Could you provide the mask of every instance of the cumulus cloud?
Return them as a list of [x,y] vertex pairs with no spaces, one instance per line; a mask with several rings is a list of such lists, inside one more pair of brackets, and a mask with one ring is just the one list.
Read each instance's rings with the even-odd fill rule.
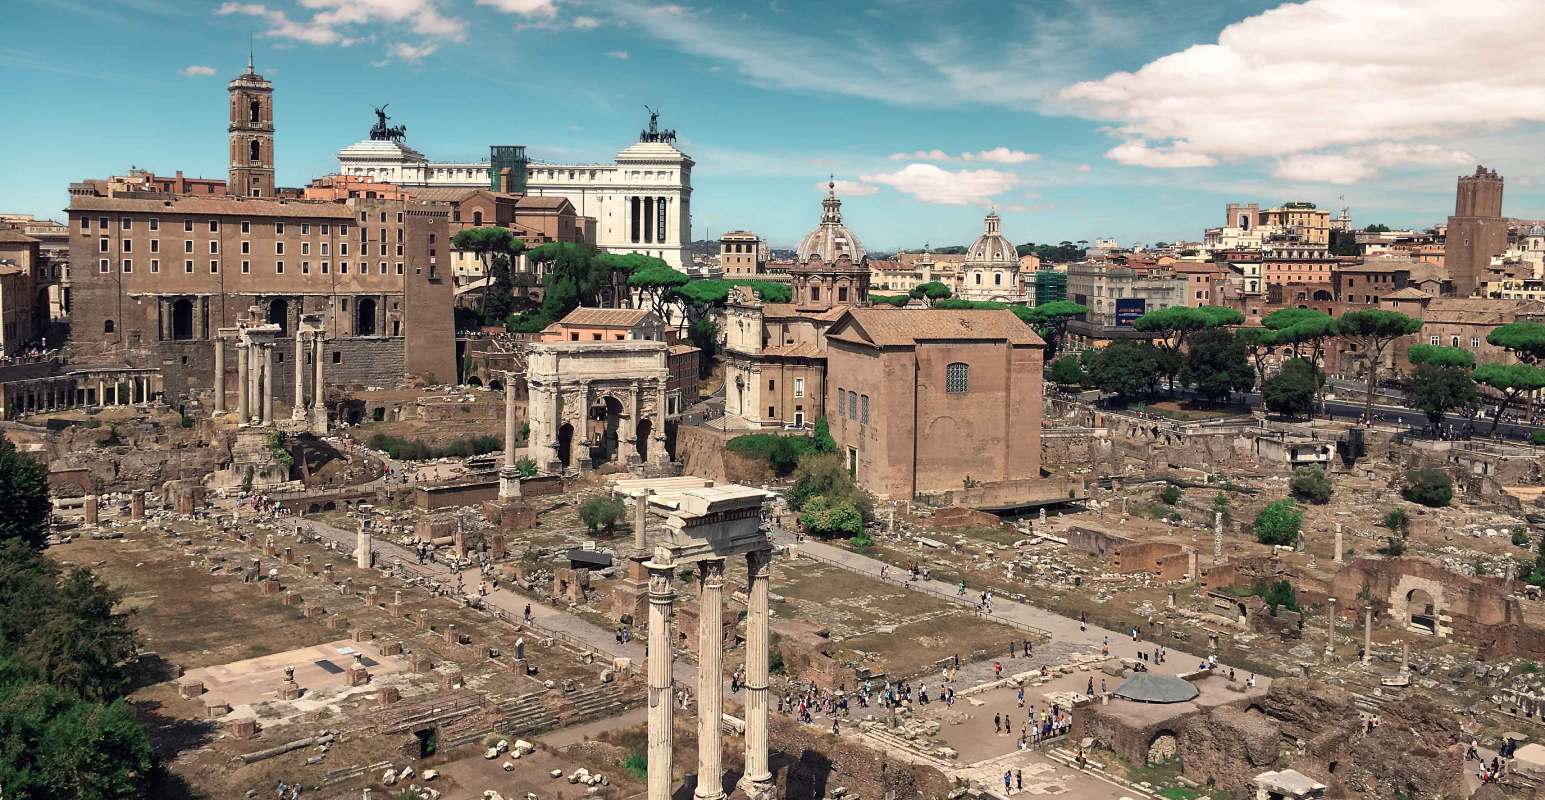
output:
[[575,17],[572,22],[574,28],[582,30],[590,30],[600,27],[601,23],[600,20],[591,16],[581,15]]
[[503,12],[516,14],[528,17],[535,17],[550,18],[556,15],[557,11],[556,3],[552,0],[476,0],[477,5],[491,7]]
[[395,43],[390,48],[391,54],[402,60],[413,61],[423,58],[435,52],[440,45],[431,42],[417,46],[401,43]]
[[267,22],[266,36],[309,44],[347,46],[357,43],[366,36],[357,30],[365,26],[379,25],[427,36],[459,41],[465,37],[466,22],[442,13],[434,0],[299,0],[299,6],[311,14],[306,18],[293,18],[284,10],[260,3],[225,2],[216,9],[216,14],[249,16]]
[[928,203],[955,205],[979,204],[1016,186],[1020,181],[1019,177],[1011,173],[990,169],[949,171],[932,164],[912,163],[896,172],[861,175],[863,183],[885,185]]
[[209,66],[203,65],[189,65],[181,70],[181,74],[186,77],[204,77],[216,75],[215,69]]
[[1536,45],[1545,34],[1545,19],[1535,0],[1309,0],[1283,5],[1224,27],[1216,43],[1195,45],[1153,61],[1133,72],[1119,72],[1064,88],[1059,97],[1082,115],[1116,122],[1110,132],[1124,141],[1106,155],[1121,163],[1161,167],[1205,166],[1225,160],[1272,158],[1290,174],[1331,176],[1329,170],[1343,169],[1342,180],[1360,180],[1390,166],[1449,164],[1457,151],[1428,141],[1545,120],[1545,50]]
[[[834,180],[832,188],[838,195],[851,197],[872,195],[879,191],[879,187],[858,181],[840,180]],[[829,189],[827,180],[816,184],[817,188],[824,193]]]
[[1040,155],[999,146],[994,148],[973,153],[963,153],[960,158],[965,161],[982,161],[1006,164],[1018,164],[1038,160]]
[[605,55],[611,58],[622,60],[628,60],[630,57],[628,51],[622,50],[614,50],[612,51],[608,51]]
[[1288,155],[1278,160],[1272,172],[1272,176],[1282,180],[1301,182],[1320,182],[1338,184],[1350,184],[1375,176],[1378,171],[1364,160],[1350,156],[1330,153]]
[[988,150],[951,154],[939,149],[921,150],[893,153],[888,156],[889,160],[928,161],[944,162],[961,161],[981,161],[1008,164],[1018,164],[1040,159],[1040,155],[999,146]]

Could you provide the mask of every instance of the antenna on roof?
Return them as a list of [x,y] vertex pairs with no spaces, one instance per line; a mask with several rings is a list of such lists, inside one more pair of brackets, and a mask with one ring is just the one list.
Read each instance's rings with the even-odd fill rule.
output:
[[247,67],[248,74],[255,74],[254,59],[254,35],[251,27],[249,25],[249,59]]

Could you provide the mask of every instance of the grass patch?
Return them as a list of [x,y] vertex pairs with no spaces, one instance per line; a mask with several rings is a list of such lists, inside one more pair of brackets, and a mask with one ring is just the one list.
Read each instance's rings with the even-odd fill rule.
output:
[[1243,412],[1236,408],[1208,408],[1196,407],[1189,403],[1161,402],[1157,403],[1139,403],[1128,405],[1129,409],[1183,422],[1209,420],[1240,416]]
[[641,781],[647,780],[648,774],[648,768],[647,757],[642,753],[638,751],[632,751],[626,758],[623,763],[623,768],[630,774]]
[[1173,786],[1158,790],[1158,795],[1169,800],[1190,800],[1202,796],[1202,791],[1179,786]]

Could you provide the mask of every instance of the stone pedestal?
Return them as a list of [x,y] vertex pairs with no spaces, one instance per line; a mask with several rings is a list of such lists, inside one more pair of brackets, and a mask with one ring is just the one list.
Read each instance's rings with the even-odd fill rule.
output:
[[400,690],[396,687],[382,687],[379,691],[377,697],[377,705],[381,707],[389,706],[401,700]]
[[97,495],[93,494],[88,494],[85,498],[83,509],[84,511],[84,521],[86,525],[97,525],[99,518],[99,499]]
[[201,681],[186,681],[179,684],[178,690],[181,697],[185,699],[192,699],[203,695],[206,691],[205,684]]
[[257,737],[259,730],[258,720],[251,718],[235,720],[229,723],[227,728],[233,738],[240,739],[249,739]]
[[346,672],[347,685],[354,688],[368,684],[370,677],[367,667],[356,657],[356,661],[349,666]]
[[143,490],[136,490],[131,494],[130,513],[131,520],[143,520],[145,516],[145,494]]
[[303,695],[303,691],[294,680],[288,680],[281,683],[278,692],[278,696],[280,700],[291,701],[299,699]]

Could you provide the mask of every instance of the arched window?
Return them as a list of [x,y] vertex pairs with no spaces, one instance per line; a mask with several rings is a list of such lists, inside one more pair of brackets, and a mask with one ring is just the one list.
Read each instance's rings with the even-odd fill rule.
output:
[[473,225],[481,226],[483,221],[483,215],[481,210],[475,210],[473,216]]
[[969,387],[969,366],[961,362],[954,362],[947,365],[946,370],[946,392],[953,393],[966,392]]
[[104,321],[103,329],[105,333],[114,333],[114,324],[113,320],[109,319]]
[[249,159],[252,161],[260,161],[260,144],[258,140],[254,139],[249,142]]
[[249,101],[249,123],[260,123],[260,103],[256,100]]

